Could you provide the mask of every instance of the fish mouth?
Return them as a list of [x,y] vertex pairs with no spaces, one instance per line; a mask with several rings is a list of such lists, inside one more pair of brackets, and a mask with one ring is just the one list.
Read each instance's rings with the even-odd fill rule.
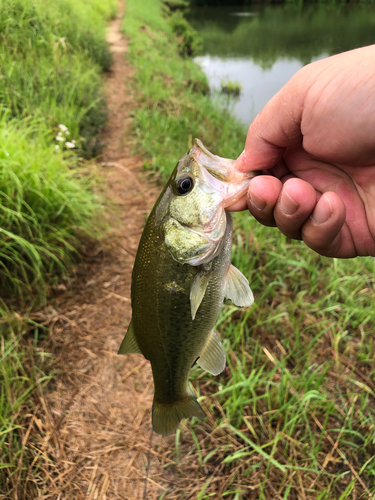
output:
[[222,199],[221,205],[225,208],[233,204],[245,195],[247,191],[249,183],[252,178],[260,173],[256,171],[243,173],[235,168],[235,160],[223,158],[213,154],[207,149],[199,139],[195,139],[191,151],[192,156],[200,168],[200,175],[202,182],[218,193]]

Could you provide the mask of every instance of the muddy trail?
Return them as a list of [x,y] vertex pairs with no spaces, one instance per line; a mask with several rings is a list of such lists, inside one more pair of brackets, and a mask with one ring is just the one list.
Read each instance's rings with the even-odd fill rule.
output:
[[[55,360],[56,375],[41,400],[45,415],[44,421],[38,420],[36,425],[47,434],[39,446],[40,452],[50,459],[45,466],[46,486],[44,498],[62,499],[123,499],[156,498],[167,489],[172,490],[175,473],[170,469],[163,470],[175,438],[163,439],[155,434],[150,448],[153,382],[149,363],[138,355],[117,356],[117,351],[126,331],[131,316],[130,299],[130,286],[132,266],[145,219],[155,201],[160,188],[153,184],[142,169],[142,158],[130,155],[129,130],[134,102],[128,83],[132,75],[132,69],[126,59],[127,44],[120,31],[123,14],[123,8],[118,18],[111,23],[108,36],[113,56],[113,65],[105,84],[110,116],[103,138],[106,146],[99,168],[106,184],[104,188],[105,196],[119,207],[107,236],[100,246],[92,249],[78,269],[70,290],[62,292],[55,300],[54,306],[41,313],[41,319],[50,326],[50,348]],[[147,463],[150,467],[147,479]]]

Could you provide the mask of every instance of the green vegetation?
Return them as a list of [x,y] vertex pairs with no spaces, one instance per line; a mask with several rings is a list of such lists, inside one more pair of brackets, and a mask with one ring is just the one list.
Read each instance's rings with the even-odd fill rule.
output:
[[[217,379],[194,368],[194,385],[209,416],[205,423],[187,421],[184,432],[177,431],[173,461],[168,466],[177,468],[182,477],[191,474],[191,487],[179,486],[178,473],[174,477],[173,495],[179,498],[226,498],[230,499],[309,498],[318,500],[369,498],[375,494],[375,370],[374,366],[375,338],[374,281],[375,264],[373,259],[338,260],[320,257],[298,242],[291,242],[276,230],[259,225],[246,214],[236,214],[232,262],[250,279],[256,303],[245,311],[228,304],[223,307],[218,326],[227,354],[228,369]],[[134,116],[134,128],[138,147],[148,156],[147,167],[158,171],[164,181],[193,138],[200,137],[210,150],[222,156],[236,157],[244,147],[245,129],[207,96],[194,90],[191,82],[204,82],[204,77],[192,62],[178,55],[178,44],[167,20],[161,16],[158,1],[146,0],[141,5],[135,0],[129,0],[123,29],[131,38],[129,56],[135,68],[134,84],[139,105]]]
[[[224,156],[235,157],[238,152],[238,146],[243,140],[245,128],[226,112],[220,112],[208,96],[208,84],[205,76],[192,60],[179,55],[179,44],[174,33],[168,17],[162,17],[160,3],[146,0],[141,6],[132,1],[128,2],[123,31],[130,37],[129,46],[129,58],[135,67],[134,82],[137,82],[138,108],[134,112],[134,127],[137,143],[145,154],[146,158],[145,166],[158,171],[166,178],[177,161],[185,152],[194,137],[198,137],[214,151]],[[222,130],[218,136],[218,129]]]
[[171,27],[177,38],[179,46],[179,52],[181,55],[192,56],[196,55],[200,51],[202,47],[202,41],[200,37],[197,32],[193,29],[190,23],[186,19],[181,11],[177,10],[176,12],[171,11],[170,16],[167,11],[167,13]]
[[105,18],[114,14],[116,3],[112,0],[105,3],[95,0],[89,2],[66,0],[59,2],[37,0],[32,2],[25,0],[0,0],[0,105],[9,110],[14,117],[33,116],[42,117],[48,127],[52,128],[61,123],[67,126],[73,137],[82,138],[81,147],[88,154],[96,153],[98,147],[97,134],[105,122],[105,106],[101,86],[100,72],[110,67],[110,55],[105,39]]
[[44,303],[49,285],[62,278],[76,261],[84,240],[96,235],[98,200],[93,188],[93,179],[85,167],[78,166],[79,156],[92,156],[99,148],[98,133],[105,123],[106,111],[102,88],[102,71],[109,69],[111,61],[105,38],[106,21],[116,13],[116,0],[61,0],[57,2],[49,0],[0,0],[0,284],[0,489],[2,498],[35,498],[41,495],[43,462],[49,458],[32,445],[30,432],[37,418],[42,389],[49,379],[48,357],[38,340],[46,334],[46,328],[34,321],[35,313],[30,313],[33,305]]
[[163,0],[163,4],[167,6],[170,11],[173,12],[177,10],[184,11],[185,11],[190,7],[190,3],[189,0]]
[[38,408],[42,403],[42,390],[52,376],[45,373],[50,370],[49,363],[49,355],[38,346],[38,336],[46,334],[47,329],[37,324],[29,318],[22,318],[18,315],[12,315],[0,321],[0,339],[1,343],[0,364],[0,488],[1,498],[15,498],[32,499],[38,497],[38,481],[42,489],[43,462],[48,457],[41,457],[42,453],[36,446],[40,441],[33,437],[34,431],[30,434],[36,420],[39,436],[43,431],[43,425],[38,419]]
[[279,57],[295,58],[306,64],[323,54],[329,55],[358,47],[372,44],[374,40],[374,31],[375,13],[373,7],[364,5],[334,5],[320,3],[297,6],[293,4],[285,6],[252,6],[252,16],[232,16],[233,9],[199,9],[189,17],[190,22],[203,38],[203,52],[220,56],[249,56],[264,68],[271,67]]
[[105,122],[106,113],[102,89],[101,72],[109,68],[110,55],[105,39],[106,19],[115,14],[115,0],[110,0],[104,7],[99,0],[83,1],[64,0],[60,2],[38,0],[32,3],[25,0],[2,0],[0,14],[0,135],[1,139],[0,160],[0,217],[2,236],[0,243],[0,283],[1,297],[6,302],[11,298],[26,299],[30,296],[44,298],[45,282],[49,282],[74,261],[80,244],[77,235],[90,234],[97,201],[90,187],[91,182],[83,170],[73,168],[78,159],[71,152],[90,155],[99,149],[98,133]]
[[[74,158],[64,157],[64,153],[51,144],[51,137],[41,120],[7,121],[5,114],[0,122],[0,224],[2,236],[0,240],[0,288],[4,299],[12,297],[26,299],[33,295],[42,300],[45,296],[45,281],[50,282],[66,271],[65,267],[73,260],[80,245],[79,236],[93,234],[92,219],[97,203],[96,198],[90,187],[90,179],[82,168],[79,172],[73,168]],[[84,175],[84,183],[79,179]]]
[[234,81],[228,80],[226,81],[222,81],[221,84],[221,89],[222,93],[236,97],[240,96],[241,90],[241,83],[237,81]]

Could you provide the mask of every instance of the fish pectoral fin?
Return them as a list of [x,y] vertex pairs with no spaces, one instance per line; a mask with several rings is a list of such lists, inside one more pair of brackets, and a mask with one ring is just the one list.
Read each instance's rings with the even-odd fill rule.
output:
[[192,394],[187,394],[183,400],[168,404],[159,403],[154,399],[152,411],[152,425],[155,432],[162,435],[168,435],[175,432],[180,422],[183,418],[187,418],[195,416],[202,419],[206,416],[202,408],[196,399]]
[[206,291],[209,281],[210,276],[210,272],[204,271],[199,271],[194,278],[191,286],[190,293],[191,313],[193,321],[194,320],[198,309],[202,301]]
[[197,361],[197,364],[203,369],[207,371],[213,375],[218,375],[224,370],[226,362],[226,356],[220,340],[216,333],[212,330],[206,343],[200,356]]
[[131,321],[124,339],[123,340],[119,349],[118,354],[122,354],[137,353],[142,354],[142,353],[138,345],[134,332],[133,326]]
[[240,307],[248,306],[252,305],[254,301],[254,297],[249,285],[247,278],[234,266],[231,263],[228,268],[226,276],[225,293],[225,297],[229,299],[236,305]]

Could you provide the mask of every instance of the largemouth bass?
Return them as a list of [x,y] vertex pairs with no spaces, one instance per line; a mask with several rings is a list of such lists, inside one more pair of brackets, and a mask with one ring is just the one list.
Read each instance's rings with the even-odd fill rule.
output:
[[250,306],[254,299],[247,280],[230,262],[232,239],[232,217],[225,209],[245,194],[250,180],[254,173],[242,173],[235,169],[233,160],[225,159],[212,154],[196,139],[190,151],[181,158],[156,203],[146,223],[140,242],[133,270],[131,295],[132,307],[132,319],[118,353],[140,353],[151,362],[155,388],[152,416],[153,431],[163,435],[171,434],[176,430],[181,419],[194,416],[204,418],[204,411],[188,387],[188,379],[191,368],[197,363],[200,367],[214,375],[221,373],[225,367],[226,357],[219,338],[213,330],[225,297],[229,298],[238,306]]

